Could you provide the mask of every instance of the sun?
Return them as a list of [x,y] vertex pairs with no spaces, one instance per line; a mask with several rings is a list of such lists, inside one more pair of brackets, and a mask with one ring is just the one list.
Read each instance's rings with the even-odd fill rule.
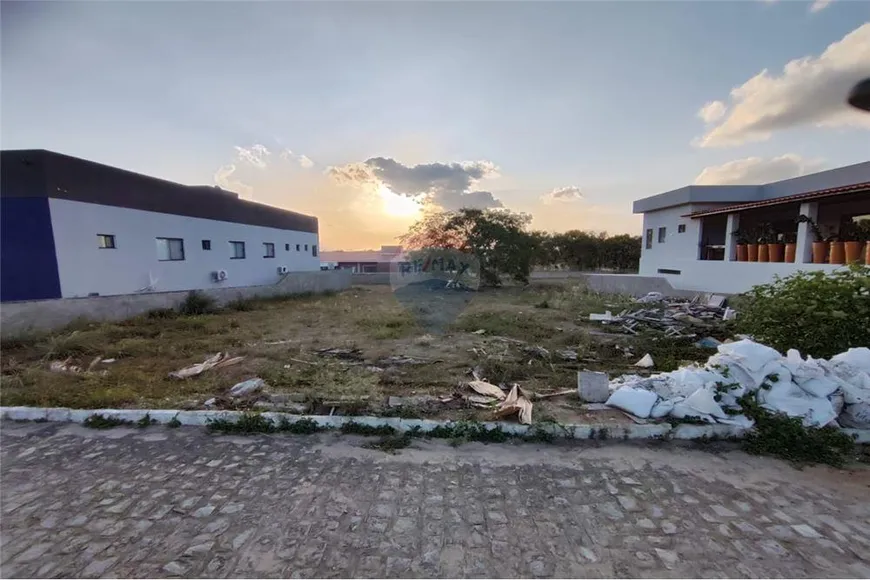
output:
[[394,193],[385,185],[381,184],[378,189],[378,193],[381,198],[383,210],[388,215],[396,217],[411,217],[417,215],[420,211],[422,206],[415,198]]

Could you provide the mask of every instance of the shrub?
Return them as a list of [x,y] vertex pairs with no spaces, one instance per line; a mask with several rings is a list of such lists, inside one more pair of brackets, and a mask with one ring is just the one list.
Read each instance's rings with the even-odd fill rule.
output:
[[214,299],[200,292],[194,290],[189,292],[186,298],[179,306],[179,312],[184,315],[199,315],[212,313],[216,310]]
[[773,283],[753,287],[743,298],[737,325],[739,331],[751,335],[758,341],[784,352],[792,347],[815,357],[829,357],[853,347],[870,345],[870,267],[856,265],[828,274],[821,272],[799,272],[786,278],[777,277]]
[[173,319],[178,316],[178,312],[170,308],[158,308],[147,311],[145,315],[147,319]]
[[228,310],[238,311],[240,312],[253,311],[255,308],[255,304],[253,300],[249,298],[245,298],[240,295],[237,298],[227,303],[225,307]]

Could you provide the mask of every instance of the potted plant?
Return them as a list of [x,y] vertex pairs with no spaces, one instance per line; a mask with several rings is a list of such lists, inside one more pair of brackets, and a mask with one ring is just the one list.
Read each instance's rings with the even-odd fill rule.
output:
[[864,227],[853,221],[849,221],[841,227],[839,235],[844,247],[844,253],[845,263],[851,264],[866,260],[863,255],[866,241],[866,235],[864,231]]
[[786,232],[781,235],[784,243],[784,260],[788,263],[794,263],[796,260],[796,232]]
[[816,222],[808,216],[802,214],[797,218],[796,223],[807,223],[813,233],[814,239],[812,247],[813,264],[821,264],[826,262],[827,252],[828,254],[829,243],[824,240],[820,229]]
[[748,250],[749,236],[745,231],[738,229],[731,233],[736,237],[736,257],[738,262],[744,262],[748,261]]
[[771,227],[769,228],[768,243],[768,252],[769,262],[780,263],[784,261],[784,256],[785,244],[783,238],[783,234],[777,232]]
[[774,239],[772,236],[772,229],[768,223],[763,223],[759,225],[757,238],[758,246],[758,262],[769,262],[769,245]]
[[846,264],[845,245],[840,233],[830,235],[827,239],[829,243],[829,264]]

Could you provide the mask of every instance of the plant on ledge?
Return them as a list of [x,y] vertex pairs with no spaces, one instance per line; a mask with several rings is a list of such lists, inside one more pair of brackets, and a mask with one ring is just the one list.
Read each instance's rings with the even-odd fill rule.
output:
[[813,219],[808,216],[802,214],[794,221],[798,224],[803,223],[807,223],[813,233],[815,242],[821,242],[825,241],[824,237],[817,223]]

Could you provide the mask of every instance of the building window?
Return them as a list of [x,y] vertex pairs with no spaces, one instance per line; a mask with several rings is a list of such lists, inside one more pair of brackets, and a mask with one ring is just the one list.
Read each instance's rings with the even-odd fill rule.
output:
[[666,238],[666,227],[662,227],[658,228],[658,243],[664,243]]
[[264,258],[275,258],[275,247],[274,243],[264,243]]
[[318,255],[317,245],[312,245],[312,256],[317,257]]
[[308,251],[308,244],[305,244],[304,247],[305,251]]
[[156,238],[158,261],[181,261],[185,259],[184,252],[183,239],[175,238]]
[[646,240],[645,247],[646,249],[650,249],[652,248],[653,240],[653,229],[647,229],[646,232]]
[[686,229],[686,225],[684,224],[679,224],[678,227],[678,233],[685,233]]
[[202,249],[205,250],[211,250],[211,241],[209,240],[202,240]]
[[297,252],[300,251],[300,244],[296,244],[296,250]]
[[285,245],[285,251],[290,251],[290,245],[291,244],[287,243]]
[[229,243],[231,247],[231,254],[230,259],[245,259],[245,242],[239,241],[230,241]]
[[115,240],[115,235],[97,234],[98,240],[98,247],[101,249],[116,249]]
[[681,274],[681,270],[672,269],[660,268],[656,272],[663,274],[679,275]]

